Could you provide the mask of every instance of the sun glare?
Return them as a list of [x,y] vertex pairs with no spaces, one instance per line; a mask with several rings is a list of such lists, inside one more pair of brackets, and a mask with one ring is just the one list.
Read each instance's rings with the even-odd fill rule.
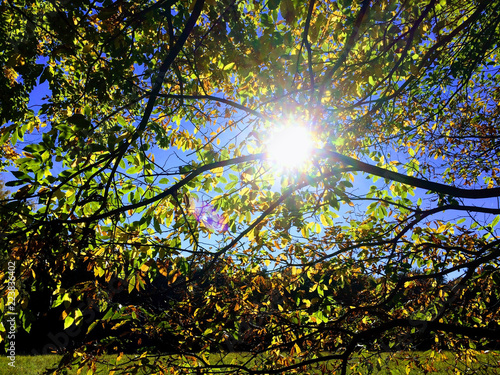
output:
[[295,169],[301,167],[310,157],[313,144],[309,131],[303,127],[296,126],[283,128],[275,132],[271,137],[267,145],[267,157],[273,164],[279,168],[288,169]]

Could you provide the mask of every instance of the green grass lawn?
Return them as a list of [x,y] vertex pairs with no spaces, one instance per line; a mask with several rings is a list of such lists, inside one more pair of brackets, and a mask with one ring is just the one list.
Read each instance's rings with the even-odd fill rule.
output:
[[8,366],[10,361],[6,356],[0,357],[0,374],[6,374],[18,375],[25,374],[29,375],[34,374],[38,374],[42,373],[44,369],[54,365],[60,360],[60,356],[56,355],[45,355],[41,356],[16,356],[15,367]]
[[[457,365],[455,358],[451,353],[419,352],[401,352],[392,354],[368,354],[351,359],[348,373],[365,375],[372,374],[410,375],[433,374],[451,375],[456,374],[476,374],[481,375],[500,374],[500,352],[481,353],[477,356],[475,361]],[[5,357],[0,357],[0,375],[34,375],[41,374],[44,370],[57,364],[61,356],[53,355],[43,356],[16,356],[15,368],[8,366],[9,360]],[[225,363],[244,363],[249,357],[248,353],[230,353],[223,355],[211,355],[209,359],[210,363],[214,364],[223,358]],[[102,363],[98,365],[96,374],[109,374],[114,366]],[[294,373],[305,374],[323,374],[321,370],[310,369],[305,372],[301,370]],[[135,356],[125,356],[117,363],[122,364],[129,363],[129,359]],[[105,356],[104,360],[114,364],[117,356]],[[68,375],[77,374],[77,367],[67,371]],[[86,367],[79,373],[84,375],[88,374],[88,368]],[[146,367],[138,373],[145,374],[150,374]],[[327,364],[328,368],[333,368],[335,364],[333,361]],[[362,368],[354,370],[355,364],[361,364]],[[114,374],[123,374],[127,372],[118,371]],[[197,373],[193,370],[184,373]],[[413,369],[408,368],[413,363]],[[170,357],[161,357],[166,360]],[[459,358],[464,359],[465,355]]]

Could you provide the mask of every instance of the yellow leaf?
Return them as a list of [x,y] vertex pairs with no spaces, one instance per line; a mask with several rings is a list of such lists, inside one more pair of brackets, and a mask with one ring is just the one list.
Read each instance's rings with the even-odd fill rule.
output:
[[83,316],[81,311],[80,309],[76,309],[75,312],[74,316],[75,320],[82,317]]
[[317,223],[316,222],[314,228],[315,232],[319,234],[321,231],[321,226]]
[[219,168],[212,169],[212,172],[215,173],[216,177],[220,177],[223,173],[224,169],[223,167],[219,167]]
[[12,85],[16,84],[16,80],[19,74],[11,67],[7,66],[8,67],[4,68],[4,75],[10,82],[11,87]]
[[295,343],[294,347],[297,354],[301,353],[301,349],[300,348],[297,344],[298,343]]
[[320,220],[323,226],[328,226],[328,223],[325,215],[323,214],[320,215]]
[[249,241],[253,241],[255,237],[255,231],[254,229],[250,231],[249,231],[248,235],[248,239]]
[[307,239],[308,237],[309,239],[309,231],[307,227],[308,226],[304,226],[303,228],[302,226],[301,232],[302,236]]

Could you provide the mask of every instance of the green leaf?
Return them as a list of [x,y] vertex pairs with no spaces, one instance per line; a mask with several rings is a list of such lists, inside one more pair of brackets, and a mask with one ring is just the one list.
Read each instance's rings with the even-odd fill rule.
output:
[[90,117],[91,115],[91,107],[87,105],[84,108],[84,112],[85,116]]
[[127,123],[125,119],[121,116],[117,116],[116,119],[119,124],[124,127],[126,127]]
[[109,308],[105,315],[102,319],[104,320],[108,320],[112,318],[114,314],[114,312],[112,308]]
[[93,321],[88,328],[86,334],[88,334],[101,322],[98,320],[94,321]]
[[496,227],[500,220],[500,215],[496,216],[490,225],[491,229],[492,228]]
[[80,114],[74,114],[68,118],[68,122],[77,126],[78,128],[83,129],[87,129],[92,126],[90,122],[84,115]]
[[153,226],[156,231],[157,234],[162,233],[162,231],[160,225],[160,224],[156,218],[155,216],[153,219]]
[[136,276],[134,275],[132,275],[129,280],[128,285],[128,291],[129,295],[135,288],[136,282]]
[[180,259],[178,267],[179,267],[179,271],[180,271],[182,275],[188,275],[189,271],[189,264],[184,258]]
[[12,187],[26,184],[26,181],[22,180],[11,180],[6,182],[5,185],[6,186]]
[[70,327],[74,322],[75,319],[69,313],[64,320],[64,329],[66,329]]
[[280,0],[268,0],[267,5],[270,10],[274,10],[278,8],[280,4]]

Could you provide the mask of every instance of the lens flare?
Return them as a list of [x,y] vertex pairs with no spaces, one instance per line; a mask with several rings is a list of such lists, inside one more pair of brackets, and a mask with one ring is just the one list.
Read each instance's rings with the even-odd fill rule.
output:
[[298,126],[293,126],[280,129],[273,134],[267,145],[267,157],[273,164],[279,168],[288,169],[293,169],[301,167],[306,161],[310,159],[311,153],[313,148],[313,144],[310,133],[306,128]]
[[205,202],[191,197],[189,201],[189,209],[190,213],[194,216],[197,221],[201,223],[212,232],[217,232],[221,233],[228,230],[227,220],[224,215],[218,214],[213,207],[209,202]]

